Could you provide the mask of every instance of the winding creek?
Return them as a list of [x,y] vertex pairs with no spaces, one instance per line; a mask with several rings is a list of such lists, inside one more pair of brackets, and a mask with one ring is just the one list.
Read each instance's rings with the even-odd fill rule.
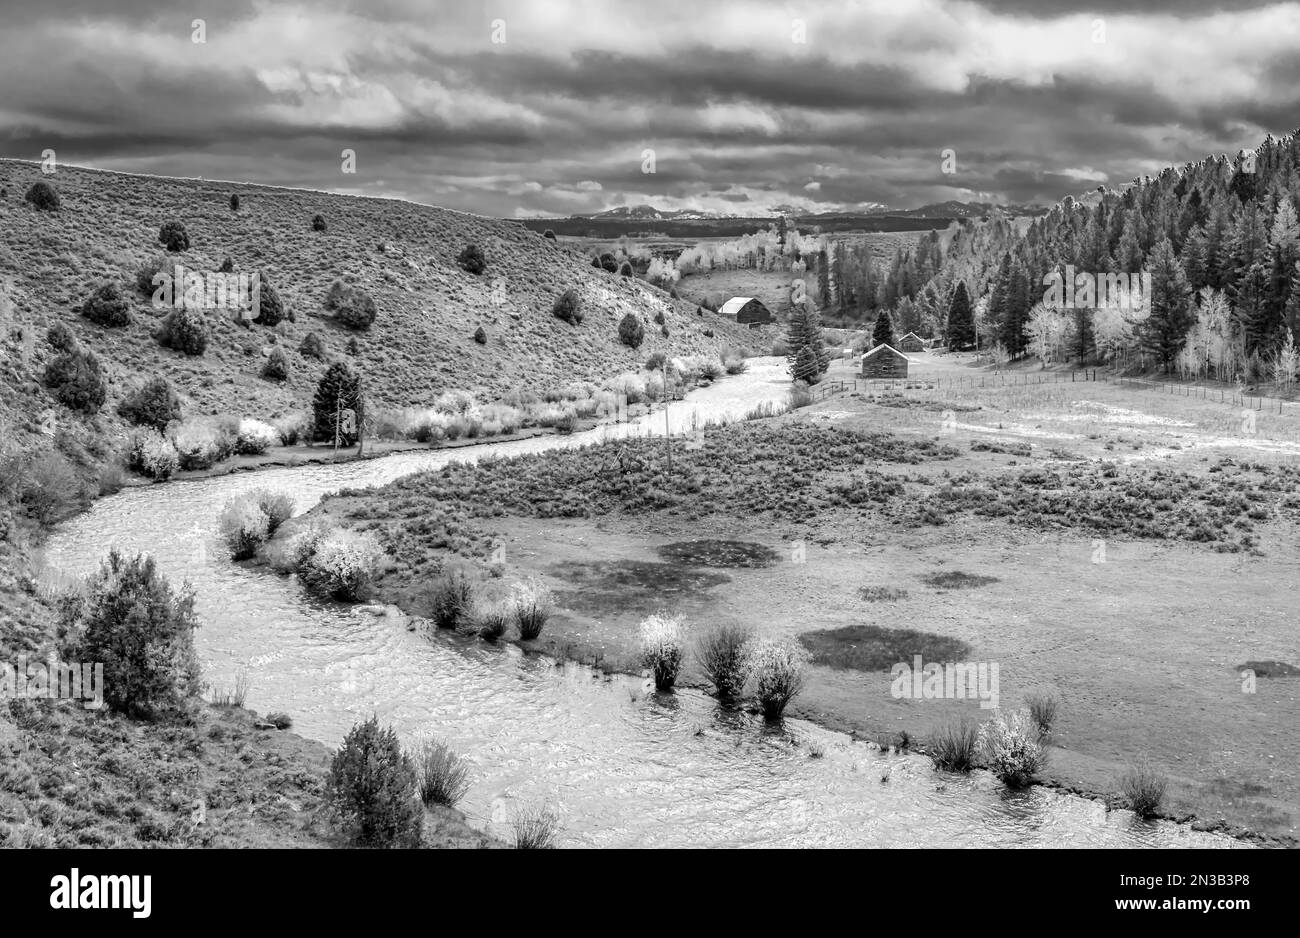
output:
[[[196,640],[209,684],[229,687],[241,671],[248,674],[247,705],[261,712],[287,711],[296,731],[334,746],[357,720],[375,713],[411,741],[427,735],[444,737],[473,763],[472,785],[461,806],[473,823],[504,835],[514,806],[549,802],[562,816],[562,846],[611,847],[729,846],[1010,847],[1073,846],[1234,847],[1237,841],[1166,822],[1142,824],[1126,812],[1108,813],[1100,803],[1036,787],[1026,792],[1008,793],[985,771],[967,777],[938,775],[923,756],[885,754],[809,723],[792,719],[773,729],[751,716],[721,711],[712,699],[694,690],[656,696],[640,678],[602,675],[584,666],[525,656],[514,645],[493,646],[408,631],[403,620],[311,600],[294,580],[229,563],[215,533],[221,505],[238,492],[264,486],[293,493],[300,513],[340,487],[382,484],[412,472],[491,454],[516,454],[591,442],[620,433],[663,433],[663,411],[629,425],[444,451],[418,451],[352,463],[279,469],[130,489],[102,501],[55,534],[44,552],[49,563],[67,574],[90,574],[110,545],[153,554],[168,577],[193,583],[203,624]],[[694,392],[668,409],[673,432],[690,429],[695,420],[736,419],[762,400],[782,401],[788,386],[782,362],[774,359],[752,362],[749,373]]]

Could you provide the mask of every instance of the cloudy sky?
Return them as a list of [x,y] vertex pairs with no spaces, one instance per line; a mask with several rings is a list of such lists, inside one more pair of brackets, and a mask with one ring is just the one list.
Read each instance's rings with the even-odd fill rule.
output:
[[[1049,201],[1213,153],[1228,152],[1300,127],[1300,3],[1096,1],[1087,7],[1060,0],[811,0],[789,3],[766,0],[339,0],[301,3],[252,0],[3,0],[0,63],[0,156],[34,159],[51,147],[62,162],[135,172],[228,179],[401,197],[484,214],[512,217],[590,212],[639,203],[750,215],[787,205],[801,211],[831,211],[880,204],[904,208],[942,200]],[[356,153],[356,173],[342,172],[342,150]],[[944,173],[944,150],[952,150],[956,172]]]

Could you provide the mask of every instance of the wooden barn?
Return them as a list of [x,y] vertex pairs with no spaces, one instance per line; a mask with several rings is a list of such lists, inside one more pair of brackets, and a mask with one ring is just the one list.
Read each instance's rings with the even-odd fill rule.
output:
[[901,352],[888,345],[881,344],[865,354],[862,359],[861,376],[865,378],[906,378],[908,374],[909,358]]
[[909,332],[898,340],[897,345],[898,349],[905,353],[913,353],[923,351],[926,347],[926,341],[913,332]]
[[770,323],[774,321],[774,317],[760,300],[750,297],[733,297],[722,305],[718,310],[719,314],[733,320],[738,324],[753,325]]

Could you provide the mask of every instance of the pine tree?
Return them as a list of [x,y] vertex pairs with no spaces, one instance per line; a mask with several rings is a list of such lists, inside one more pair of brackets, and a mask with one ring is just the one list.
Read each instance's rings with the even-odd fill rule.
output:
[[1165,238],[1156,244],[1149,259],[1152,292],[1149,315],[1142,325],[1141,336],[1144,347],[1159,361],[1166,372],[1182,348],[1188,331],[1195,320],[1191,299],[1191,291],[1184,271],[1175,254],[1171,243]]
[[975,334],[973,312],[968,292],[964,280],[958,280],[948,309],[946,334],[949,347],[955,350],[969,349],[975,344]]
[[795,307],[791,314],[787,335],[788,357],[793,379],[810,385],[818,382],[829,366],[829,355],[825,350],[819,316],[805,303]]
[[892,321],[887,310],[881,309],[876,320],[872,337],[872,348],[883,344],[895,348],[895,340]]
[[354,446],[359,440],[359,429],[363,419],[363,402],[360,378],[343,361],[331,364],[319,383],[313,399],[313,440],[333,444],[337,440],[340,446]]

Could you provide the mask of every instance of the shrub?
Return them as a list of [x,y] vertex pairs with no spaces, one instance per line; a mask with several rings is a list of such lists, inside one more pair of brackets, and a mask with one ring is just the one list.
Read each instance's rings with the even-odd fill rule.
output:
[[642,666],[651,670],[656,689],[662,691],[672,689],[680,670],[684,656],[684,643],[683,630],[678,620],[658,615],[653,615],[643,620],[638,628],[639,652]]
[[978,746],[979,727],[965,716],[945,723],[932,733],[929,741],[930,757],[937,768],[960,772],[968,772],[973,767]]
[[511,591],[510,603],[513,617],[522,640],[532,640],[538,637],[550,615],[553,601],[550,591],[531,577],[528,581],[514,584]]
[[158,241],[170,252],[177,253],[188,250],[190,246],[190,241],[184,225],[178,221],[170,221],[163,224],[160,229]]
[[1132,810],[1141,818],[1151,818],[1157,814],[1167,789],[1167,779],[1152,768],[1145,761],[1136,766],[1130,768],[1120,777],[1119,786]]
[[487,267],[485,256],[477,244],[468,244],[460,253],[456,259],[458,265],[467,272],[476,275],[482,274]]
[[311,224],[312,231],[322,232],[326,231],[328,226],[322,214],[316,214],[313,218]]
[[50,346],[57,352],[70,352],[77,348],[78,344],[69,327],[61,321],[56,321],[50,326],[46,337]]
[[729,375],[736,375],[744,373],[747,369],[747,363],[742,354],[733,351],[729,351],[724,353],[722,361],[725,372]]
[[393,728],[380,729],[377,718],[373,717],[353,727],[334,756],[326,781],[326,803],[335,817],[351,827],[356,842],[364,846],[389,847],[417,847],[420,841],[424,813],[419,801],[419,782],[416,770],[403,750]]
[[543,233],[543,237],[550,240],[554,241],[558,240],[553,230],[547,228]]
[[793,644],[762,640],[754,644],[751,662],[751,670],[756,682],[755,695],[766,719],[773,720],[780,717],[791,700],[802,690],[805,680],[805,670],[809,656],[803,648]]
[[800,381],[796,381],[791,388],[788,399],[788,408],[792,410],[808,406],[813,403],[813,394],[811,390],[807,385]]
[[203,470],[210,468],[218,461],[228,455],[229,451],[224,453],[218,430],[208,423],[184,423],[174,431],[173,443],[177,452],[179,468],[186,471]]
[[653,318],[654,323],[661,326],[665,324],[665,316],[663,310],[658,310]]
[[432,588],[429,599],[430,615],[437,627],[443,629],[457,629],[472,617],[473,609],[473,585],[467,576],[460,570],[439,577]]
[[419,785],[420,798],[426,806],[439,805],[454,807],[469,789],[469,766],[443,742],[428,740],[422,746],[418,757]]
[[170,262],[164,258],[159,257],[146,262],[137,269],[135,276],[135,285],[138,292],[146,297],[152,298],[158,287],[154,279],[161,273],[168,270]]
[[224,273],[232,273],[234,270],[234,264],[232,259],[228,255],[223,261],[219,268],[219,272]]
[[369,584],[379,570],[384,552],[373,534],[334,529],[315,540],[311,547],[310,555],[300,569],[300,574],[309,587],[321,594],[340,601],[355,601],[363,598]]
[[511,819],[514,849],[551,849],[554,845],[554,841],[559,829],[559,818],[550,808],[543,806],[519,808]]
[[26,191],[25,200],[39,210],[46,211],[56,211],[60,208],[61,200],[57,190],[47,182],[37,181]]
[[154,717],[190,709],[200,689],[198,660],[193,647],[193,632],[198,626],[193,593],[187,584],[178,595],[158,572],[152,558],[142,555],[127,560],[114,549],[85,587],[84,592],[61,603],[59,629],[65,660],[102,663],[104,699],[112,709],[135,716]]
[[[258,312],[257,321],[266,326],[273,327],[277,325],[286,318],[285,306],[278,292],[261,271],[258,272]],[[292,322],[292,314],[287,316]]]
[[626,278],[633,276],[633,269],[630,262],[624,261],[619,268],[619,275]]
[[576,290],[571,288],[566,290],[555,300],[552,310],[553,316],[574,325],[580,325],[584,318],[581,299]]
[[986,764],[1001,781],[1010,787],[1021,787],[1029,783],[1046,762],[1046,753],[1038,737],[1037,730],[1027,711],[1019,710],[1006,714],[999,710],[991,720],[981,725],[978,735],[979,748],[984,753]]
[[229,203],[231,210],[237,212],[240,207],[240,198],[238,194],[231,194]]
[[262,421],[251,418],[244,418],[239,421],[235,443],[235,451],[241,455],[262,455],[271,447],[279,444],[279,434],[275,427]]
[[474,340],[477,344],[484,345],[487,343],[487,335],[482,326],[476,328],[473,336]]
[[631,349],[638,349],[644,340],[644,328],[639,318],[630,313],[625,315],[619,323],[618,332],[620,342]]
[[750,645],[753,638],[752,630],[739,626],[723,625],[712,629],[700,638],[696,651],[696,657],[706,675],[716,688],[719,698],[724,701],[734,701],[741,698],[751,670]]
[[1046,737],[1050,735],[1058,708],[1058,702],[1055,697],[1049,694],[1034,693],[1026,696],[1025,701],[1030,716],[1041,737]]
[[657,351],[650,354],[643,366],[645,370],[650,371],[660,370],[664,368],[667,358],[664,352]]
[[181,406],[179,398],[166,379],[159,376],[150,379],[143,385],[128,395],[118,407],[118,414],[134,425],[148,427],[163,433],[169,423],[181,419]]
[[179,456],[173,442],[156,431],[143,429],[133,434],[129,445],[127,461],[128,468],[146,477],[158,480],[166,480],[175,472],[179,465]]
[[205,354],[208,338],[208,326],[205,318],[200,311],[183,308],[171,310],[162,320],[155,334],[160,344],[194,358]]
[[320,360],[324,359],[324,346],[321,337],[315,332],[309,332],[303,339],[299,349],[300,353],[305,357]]
[[116,283],[104,283],[99,286],[83,304],[80,310],[81,315],[93,322],[104,327],[120,327],[128,325],[131,320],[129,305]]
[[350,328],[357,330],[367,330],[375,319],[377,314],[375,302],[365,291],[355,287],[345,285],[336,280],[332,285],[327,295],[325,303],[326,308],[332,311],[335,319]]
[[311,429],[311,422],[306,414],[298,413],[275,420],[274,426],[279,435],[281,446],[295,446],[308,437]]
[[230,552],[232,559],[238,561],[253,557],[259,547],[269,536],[269,519],[258,503],[255,497],[244,495],[227,502],[219,518],[219,531]]
[[[364,413],[360,379],[345,362],[335,362],[329,366],[319,383],[313,399],[313,421],[312,438],[317,441],[333,443],[337,437],[340,446],[351,446],[357,443],[357,428],[361,423]],[[348,420],[346,411],[352,411],[352,420]]]
[[294,499],[286,493],[272,491],[267,489],[260,489],[252,493],[261,511],[267,516],[268,522],[267,537],[273,536],[283,523],[292,517],[295,505]]
[[262,369],[262,377],[268,380],[279,382],[287,381],[289,374],[289,366],[287,357],[281,348],[272,349]]
[[616,273],[618,269],[618,263],[615,257],[609,253],[602,253],[599,259],[600,266],[606,271],[612,273]]
[[17,485],[17,497],[26,512],[41,525],[50,525],[69,517],[86,504],[86,492],[74,467],[62,453],[52,450],[26,458]]

